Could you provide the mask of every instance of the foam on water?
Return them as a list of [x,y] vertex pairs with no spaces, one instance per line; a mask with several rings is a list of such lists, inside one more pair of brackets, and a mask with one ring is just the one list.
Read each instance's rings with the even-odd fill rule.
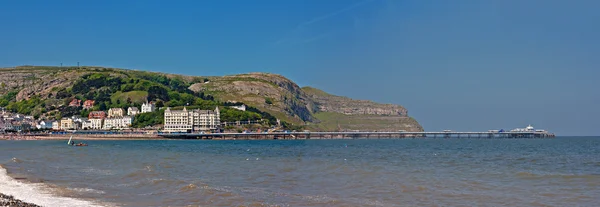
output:
[[22,200],[26,202],[32,203],[43,206],[55,206],[59,207],[61,206],[78,207],[76,206],[86,207],[101,206],[101,205],[88,201],[65,197],[56,196],[50,193],[50,189],[42,184],[28,183],[18,181],[8,175],[6,170],[0,165],[0,192],[6,194],[11,195],[18,199]]

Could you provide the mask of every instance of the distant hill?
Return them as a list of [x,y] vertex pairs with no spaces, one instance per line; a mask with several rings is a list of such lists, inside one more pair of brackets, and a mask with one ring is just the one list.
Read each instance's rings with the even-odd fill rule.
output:
[[[351,130],[388,131],[393,130],[422,131],[423,129],[416,120],[408,116],[406,108],[391,104],[382,104],[332,95],[315,88],[307,87],[301,88],[292,81],[280,75],[264,73],[254,73],[225,76],[190,76],[131,70],[88,66],[79,68],[68,67],[20,66],[0,69],[0,105],[11,110],[44,118],[58,118],[74,114],[85,115],[90,111],[79,108],[68,107],[68,103],[75,98],[81,100],[95,99],[96,104],[92,110],[105,110],[112,107],[138,106],[147,100],[154,101],[161,105],[173,107],[187,106],[193,108],[211,109],[219,105],[224,109],[222,117],[226,121],[240,119],[244,120],[261,118],[266,119],[273,125],[278,118],[289,128],[319,130]],[[137,121],[140,127],[149,124],[160,124],[161,120],[155,118],[151,121],[149,117],[140,117],[141,121]],[[222,106],[245,104],[250,108],[245,113]]]

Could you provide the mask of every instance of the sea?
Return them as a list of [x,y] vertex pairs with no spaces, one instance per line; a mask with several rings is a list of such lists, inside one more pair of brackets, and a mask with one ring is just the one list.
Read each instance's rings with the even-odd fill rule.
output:
[[45,206],[596,206],[600,205],[600,137],[558,137],[547,139],[481,139],[435,138],[355,140],[176,140],[86,141],[87,147],[68,146],[65,141],[0,141],[0,193],[13,195],[19,199]]

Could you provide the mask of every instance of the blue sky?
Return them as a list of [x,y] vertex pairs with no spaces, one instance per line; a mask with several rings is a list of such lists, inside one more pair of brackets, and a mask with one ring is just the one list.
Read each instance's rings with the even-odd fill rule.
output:
[[222,75],[249,72],[270,72],[285,75],[302,86],[315,86],[333,94],[403,105],[429,131],[448,129],[477,131],[502,128],[509,129],[529,124],[564,135],[600,135],[600,89],[600,25],[600,1],[586,0],[560,1],[556,0],[534,1],[510,0],[496,1],[372,0],[323,0],[180,1],[38,1],[0,1],[0,66],[77,64],[107,66],[193,75]]

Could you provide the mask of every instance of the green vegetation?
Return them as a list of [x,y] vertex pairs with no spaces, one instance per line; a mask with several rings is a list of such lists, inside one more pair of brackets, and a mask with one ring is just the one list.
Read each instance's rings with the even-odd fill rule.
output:
[[[147,101],[154,101],[157,107],[181,108],[211,110],[218,106],[221,111],[221,120],[229,122],[261,119],[266,121],[261,125],[264,129],[280,122],[287,130],[301,130],[305,128],[312,130],[343,130],[356,129],[365,130],[387,128],[409,129],[420,128],[419,124],[410,117],[395,116],[393,111],[390,116],[370,115],[344,115],[345,108],[371,108],[382,109],[384,105],[366,101],[360,101],[332,95],[315,88],[305,87],[300,89],[295,83],[279,75],[255,73],[221,77],[194,77],[141,71],[94,67],[50,67],[24,66],[20,67],[0,69],[0,72],[18,74],[19,84],[0,83],[0,106],[15,112],[53,119],[75,115],[87,116],[90,111],[99,110],[106,111],[111,108],[126,108],[132,106],[141,108],[141,104]],[[160,125],[163,121],[163,109],[156,112],[137,115],[134,120],[134,127],[143,127]],[[82,103],[87,100],[95,100],[95,106],[89,110],[68,106],[73,99],[79,99]],[[247,111],[240,111],[226,107],[229,101],[236,102],[235,106],[247,101]],[[28,100],[16,101],[17,93],[25,88],[22,95]],[[329,112],[320,112],[324,106]],[[396,106],[398,110],[402,110],[402,106]]]
[[134,91],[124,92],[118,91],[111,95],[111,101],[115,103],[118,101],[122,103],[124,103],[128,106],[130,106],[133,104],[140,105],[146,102],[148,96],[148,92],[146,91]]
[[228,108],[227,107],[220,110],[221,114],[221,121],[230,122],[240,121],[247,120],[257,120],[262,119],[262,117],[259,113],[248,111],[241,111],[236,109]]
[[6,107],[8,110],[15,111],[18,113],[31,115],[38,116],[40,115],[41,111],[40,109],[38,113],[35,113],[37,114],[32,113],[35,109],[36,111],[36,106],[42,104],[43,102],[38,96],[34,96],[28,100],[26,100],[18,102],[10,102]]
[[8,106],[11,101],[15,101],[16,95],[19,93],[16,91],[11,91],[6,94],[7,95],[0,96],[0,107],[4,107]]
[[271,98],[267,97],[266,99],[265,97],[265,103],[271,105],[273,104],[273,100]]
[[142,128],[150,126],[154,126],[156,125],[163,124],[164,118],[163,119],[164,113],[164,109],[160,110],[158,110],[153,112],[147,113],[137,114],[134,119],[134,123],[132,125],[133,127],[138,128]]
[[[141,107],[141,104],[147,101],[155,101],[158,107],[171,107],[175,110],[185,107],[192,109],[213,110],[218,106],[225,106],[222,102],[215,101],[213,95],[206,95],[202,92],[196,93],[187,88],[192,84],[179,78],[170,78],[161,74],[137,71],[120,71],[109,69],[92,69],[93,72],[83,73],[80,78],[70,88],[61,88],[55,87],[51,89],[53,96],[43,100],[36,96],[16,103],[15,99],[17,91],[10,92],[0,98],[0,106],[7,106],[7,109],[24,114],[33,114],[37,116],[43,115],[48,118],[60,119],[60,118],[74,115],[87,116],[91,111],[98,110],[106,111],[111,108],[126,108],[132,106]],[[268,124],[273,125],[277,124],[276,118],[270,114],[251,107],[246,112],[226,107],[220,107],[221,121],[233,122],[240,120],[257,120],[264,119]],[[163,123],[164,108],[155,112],[139,114],[134,118],[133,127],[141,128],[151,126],[159,125]],[[69,103],[76,98],[83,102],[87,100],[95,100],[95,106],[89,110],[85,110],[80,107],[69,107]],[[194,80],[208,82],[207,78]],[[272,104],[273,100],[269,99],[267,101]],[[283,124],[291,125],[283,121]]]
[[315,114],[315,115],[321,122],[310,126],[309,129],[318,129],[330,131],[336,131],[340,130],[344,131],[351,130],[357,130],[374,131],[379,130],[394,131],[402,129],[405,129],[417,131],[420,129],[420,125],[412,117],[390,116],[366,115],[349,115],[333,112],[320,112]]

